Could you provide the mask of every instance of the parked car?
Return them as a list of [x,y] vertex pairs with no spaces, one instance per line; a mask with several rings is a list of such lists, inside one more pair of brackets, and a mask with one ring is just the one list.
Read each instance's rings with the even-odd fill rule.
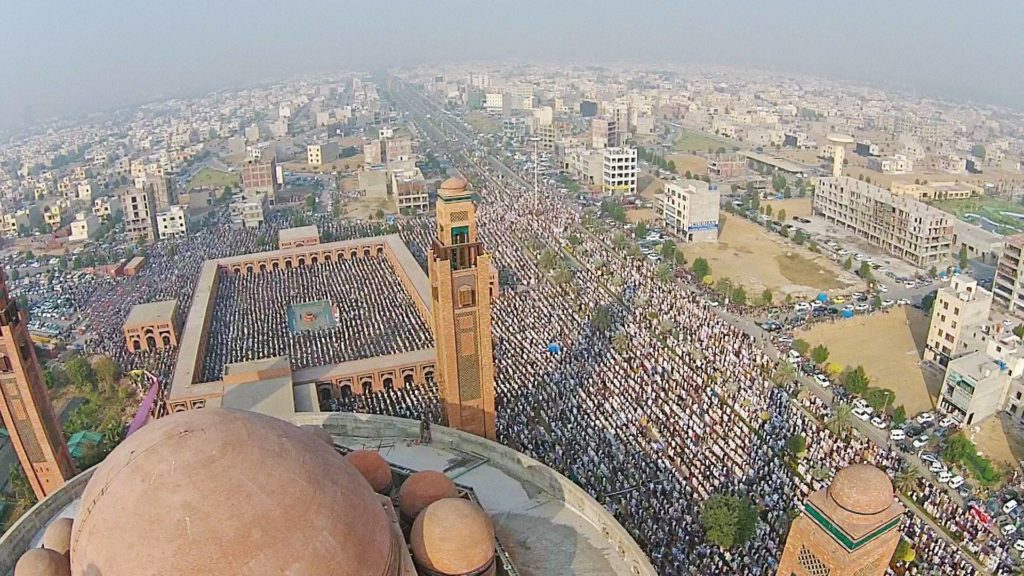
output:
[[938,425],[944,428],[949,428],[949,427],[957,425],[958,423],[956,420],[949,416],[945,416],[939,421]]
[[929,471],[935,474],[939,474],[947,470],[946,466],[939,462],[933,462],[929,468]]
[[930,453],[926,452],[922,452],[919,456],[921,460],[925,462],[936,463],[941,463],[941,461],[937,455]]
[[1017,532],[1017,526],[1012,523],[1007,523],[1001,528],[1001,532],[1005,535],[1008,536]]
[[947,470],[938,473],[937,478],[939,482],[944,484],[949,482],[953,477],[952,473]]
[[1013,548],[1019,553],[1020,553],[1024,554],[1024,539],[1019,539],[1014,543]]
[[914,419],[919,423],[923,425],[929,423],[934,422],[935,418],[934,415],[929,412],[923,412]]
[[879,415],[874,417],[870,421],[870,423],[877,428],[884,429],[888,428],[886,420]]
[[914,448],[919,449],[927,445],[931,438],[926,434],[922,434],[913,440],[912,444]]
[[895,441],[901,441],[906,439],[906,433],[901,429],[892,429],[889,434],[890,440]]
[[855,408],[852,410],[852,414],[864,422],[868,422],[871,418],[871,411],[863,408]]
[[828,378],[823,374],[814,374],[814,379],[818,384],[824,388],[828,388],[831,384]]
[[1008,514],[1018,507],[1018,503],[1015,499],[1011,499],[1003,505],[1002,510],[1005,514]]
[[961,475],[956,475],[948,483],[951,488],[957,489],[964,485],[965,480]]

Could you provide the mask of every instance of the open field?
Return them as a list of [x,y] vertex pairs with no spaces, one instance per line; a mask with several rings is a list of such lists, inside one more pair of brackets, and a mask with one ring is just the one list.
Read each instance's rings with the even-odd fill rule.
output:
[[367,198],[348,199],[343,206],[343,216],[347,218],[362,220],[371,220],[376,218],[379,210],[385,214],[393,214],[397,213],[397,207],[393,200],[385,198]]
[[626,210],[626,217],[629,223],[634,223],[644,221],[649,223],[655,221],[658,217],[654,210],[645,208],[638,209],[630,209]]
[[987,457],[995,463],[1017,466],[1020,460],[1024,458],[1024,432],[1019,424],[1015,424],[1012,418],[1001,412],[984,421],[979,425],[976,433],[967,432],[976,445],[979,453]]
[[671,161],[675,163],[677,175],[682,176],[688,171],[694,176],[702,176],[707,175],[708,160],[702,157],[690,154],[674,154],[666,157],[666,161]]
[[[997,232],[1003,234],[1012,234],[1024,231],[1024,205],[985,196],[959,200],[938,200],[929,202],[934,206],[951,213],[962,220],[978,225],[983,217],[996,224]],[[1012,216],[1017,213],[1020,217]]]
[[802,198],[793,198],[781,200],[765,200],[761,204],[771,206],[773,210],[773,214],[777,214],[779,210],[785,210],[787,221],[792,220],[793,216],[808,217],[812,217],[812,200],[810,196]]
[[239,174],[230,172],[219,171],[208,167],[204,167],[197,172],[192,178],[189,183],[189,189],[207,187],[223,188],[225,186],[238,186],[241,182],[241,178]]
[[822,290],[847,287],[853,284],[842,279],[849,274],[843,272],[832,262],[821,256],[783,242],[782,238],[745,219],[725,214],[724,225],[718,243],[698,243],[681,247],[690,262],[699,257],[706,258],[711,268],[711,276],[716,279],[726,277],[744,286],[749,295],[759,295],[766,287],[777,293],[811,298]]
[[798,335],[813,346],[821,343],[831,351],[828,362],[848,366],[862,365],[870,378],[872,386],[891,389],[895,394],[895,406],[903,405],[909,416],[933,409],[938,394],[942,376],[937,371],[925,370],[920,366],[927,334],[929,319],[923,312],[908,306],[900,306],[890,311],[819,324]]
[[679,136],[674,144],[676,150],[683,153],[707,152],[709,148],[713,150],[723,147],[728,151],[732,151],[738,149],[735,145],[724,139],[694,131],[686,130],[681,130]]
[[502,123],[500,118],[494,118],[483,112],[475,111],[465,113],[464,119],[473,129],[483,134],[495,134],[502,131]]

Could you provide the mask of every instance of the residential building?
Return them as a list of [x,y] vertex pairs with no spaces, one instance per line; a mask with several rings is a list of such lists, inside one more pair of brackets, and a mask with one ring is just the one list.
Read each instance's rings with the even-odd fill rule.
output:
[[246,191],[234,196],[229,207],[230,217],[233,224],[237,226],[243,226],[247,228],[257,228],[265,221],[265,211],[267,204],[267,194],[260,192],[252,192]]
[[488,92],[484,94],[483,105],[486,110],[499,112],[503,109],[504,101],[504,95],[500,92]]
[[73,242],[82,242],[90,240],[94,238],[100,227],[100,221],[99,217],[91,213],[80,212],[76,215],[76,219],[71,223],[69,240]]
[[108,196],[93,199],[93,213],[102,219],[106,219],[110,217],[122,214],[122,206],[120,198],[116,196]]
[[368,198],[386,198],[388,195],[388,171],[382,167],[378,166],[361,169],[358,173],[358,189],[362,191],[363,195]]
[[924,354],[924,359],[944,367],[959,353],[964,352],[961,348],[961,335],[966,333],[974,327],[987,323],[992,302],[992,293],[980,287],[974,278],[964,275],[955,275],[948,284],[938,290],[934,301]]
[[55,202],[44,207],[43,212],[43,221],[50,226],[52,230],[56,230],[62,227],[68,221],[70,205],[66,199],[61,198]]
[[[992,358],[980,350],[974,350],[950,361],[940,390],[939,408],[966,426],[970,426],[978,423],[997,412],[1003,407],[1011,378],[1010,369],[1004,362]],[[1020,340],[1011,334],[1011,339],[1015,339],[1019,345]]]
[[4,212],[0,221],[0,235],[7,237],[17,237],[24,231],[30,231],[32,219],[32,210],[38,214],[38,209],[34,207],[20,209],[14,212]]
[[717,180],[738,178],[746,174],[746,158],[735,154],[728,155],[719,155],[709,160],[708,165],[708,176],[713,179]]
[[890,186],[890,191],[896,194],[912,197],[919,200],[935,200],[964,199],[979,195],[983,192],[976,186],[966,183],[950,181],[948,182],[936,182],[924,184],[893,182]]
[[1024,249],[1024,234],[1008,236],[1004,238],[1002,253],[997,263],[993,285],[993,295],[996,302],[1007,308],[1010,313],[1020,316],[1024,307],[1024,258],[1021,253]]
[[670,233],[686,242],[716,242],[718,238],[720,202],[720,195],[717,188],[712,189],[708,183],[700,180],[684,180],[678,183],[670,182],[665,184],[664,191],[656,197],[656,210]]
[[244,192],[253,194],[260,193],[269,196],[271,202],[273,201],[279,188],[278,172],[276,161],[271,159],[266,161],[248,161],[243,164],[242,171],[242,183]]
[[903,174],[913,172],[914,166],[913,159],[901,154],[885,157],[869,157],[867,160],[867,165],[869,169],[886,174]]
[[187,235],[188,231],[188,219],[186,207],[176,205],[170,207],[166,210],[159,212],[156,216],[156,222],[158,234],[160,239],[183,237]]
[[604,149],[602,181],[603,191],[607,194],[613,193],[623,195],[635,195],[637,191],[638,165],[637,160],[637,149],[629,147],[612,147]]
[[576,148],[567,152],[565,166],[566,170],[583,186],[601,186],[603,182],[603,175],[604,155],[603,150],[596,150],[580,148]]
[[307,163],[311,166],[321,166],[324,164],[332,162],[337,159],[339,150],[337,142],[329,142],[321,144],[312,144],[307,146]]
[[595,149],[601,149],[619,146],[618,131],[616,122],[613,118],[606,116],[601,117],[595,117],[591,119],[591,147]]
[[950,214],[908,197],[895,195],[887,190],[847,176],[819,178],[813,201],[814,212],[824,217],[826,221],[851,231],[887,252],[920,268],[925,268],[944,263],[950,256],[953,232],[953,218]]
[[155,203],[152,188],[139,189],[135,188],[128,188],[120,191],[119,196],[123,214],[123,219],[126,233],[129,239],[135,241],[152,241],[156,239],[155,224]]
[[428,188],[422,174],[418,168],[413,165],[408,168],[398,169],[391,171],[391,189],[395,197],[397,207],[400,213],[409,214],[426,213],[429,209],[429,201]]

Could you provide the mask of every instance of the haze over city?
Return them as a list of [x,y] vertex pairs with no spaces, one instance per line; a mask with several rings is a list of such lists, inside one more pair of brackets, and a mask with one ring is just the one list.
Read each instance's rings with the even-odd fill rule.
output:
[[7,3],[3,19],[10,24],[0,40],[4,77],[0,85],[0,129],[52,116],[92,112],[163,97],[181,96],[309,72],[328,72],[340,65],[364,69],[438,61],[495,60],[561,60],[583,63],[630,60],[642,67],[652,64],[717,64],[813,74],[921,92],[929,96],[977,101],[1023,108],[1024,78],[1018,71],[1024,56],[1024,39],[1019,29],[1024,7],[1014,0],[996,0],[975,8],[949,0],[870,1],[851,3],[825,3],[802,0],[731,2],[550,2],[484,3],[459,0],[362,3],[315,0],[296,7],[271,1],[143,3],[127,10],[122,2],[103,0],[97,2]]

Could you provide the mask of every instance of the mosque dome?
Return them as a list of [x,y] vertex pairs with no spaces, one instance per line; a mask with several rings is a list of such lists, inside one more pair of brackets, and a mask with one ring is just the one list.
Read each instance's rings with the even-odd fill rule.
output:
[[44,548],[34,548],[26,551],[19,559],[14,568],[13,576],[70,576],[71,574],[67,557],[56,551]]
[[434,573],[449,575],[481,574],[493,561],[495,556],[494,529],[491,520],[479,506],[471,501],[459,498],[446,498],[430,504],[416,517],[410,536],[410,543],[414,560],[421,567]]
[[83,494],[71,539],[71,563],[74,576],[160,573],[165,576],[268,574],[302,574],[308,576],[395,576],[402,543],[395,540],[386,511],[358,471],[320,439],[284,421],[257,413],[219,408],[206,408],[174,414],[153,422],[127,438],[96,469]]
[[446,475],[442,472],[430,470],[424,470],[413,474],[403,483],[398,495],[399,510],[402,515],[411,520],[415,519],[424,508],[439,500],[447,498],[456,498],[458,493],[455,483]]
[[50,524],[46,529],[43,535],[42,542],[42,546],[47,549],[55,551],[67,557],[69,557],[70,543],[73,525],[73,518],[59,518]]
[[443,197],[464,195],[466,192],[468,184],[464,178],[458,177],[451,177],[442,182],[438,193]]
[[828,489],[828,496],[843,509],[858,515],[871,515],[883,512],[893,504],[894,494],[893,485],[887,474],[878,468],[867,464],[854,464],[838,471]]
[[389,464],[382,458],[378,452],[366,450],[355,450],[345,455],[345,460],[356,469],[377,493],[385,493],[389,491],[392,485],[392,473]]

